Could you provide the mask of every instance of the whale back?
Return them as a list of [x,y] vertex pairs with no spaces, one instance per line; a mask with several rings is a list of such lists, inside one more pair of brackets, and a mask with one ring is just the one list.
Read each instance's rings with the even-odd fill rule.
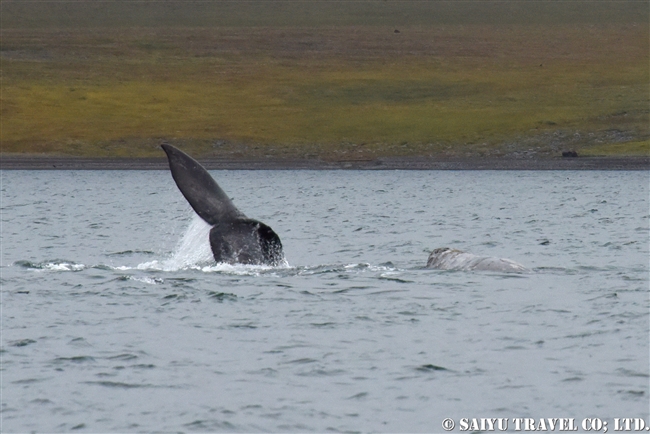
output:
[[508,259],[493,257],[479,256],[466,252],[445,247],[433,250],[430,255],[427,262],[427,267],[442,270],[485,271],[508,272],[526,272],[527,268],[520,264]]
[[191,157],[173,146],[166,144],[160,145],[167,155],[172,176],[183,195],[197,214],[210,225],[214,225],[221,221],[225,221],[247,217],[237,209],[229,198],[203,166]]

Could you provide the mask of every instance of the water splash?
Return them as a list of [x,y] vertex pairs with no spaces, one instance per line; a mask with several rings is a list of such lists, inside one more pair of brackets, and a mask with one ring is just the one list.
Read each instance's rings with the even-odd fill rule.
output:
[[[215,263],[209,241],[209,233],[212,227],[196,215],[195,215],[179,241],[174,250],[168,258],[154,260],[141,263],[135,266],[124,265],[116,266],[96,265],[89,268],[94,268],[124,271],[132,270],[153,271],[160,271],[197,270],[210,273],[217,273],[239,275],[259,275],[279,269],[292,269],[285,258],[278,266],[262,265]],[[13,264],[38,271],[46,270],[51,271],[82,271],[90,267],[65,260],[54,260],[40,263],[36,263],[28,261],[18,261]],[[112,253],[108,256],[121,256],[136,253],[149,254],[154,252],[146,251],[128,251]],[[139,280],[145,283],[154,284],[162,283],[160,280],[148,278],[138,278],[130,277],[134,280]]]
[[277,267],[266,265],[235,264],[215,263],[209,241],[209,234],[211,226],[195,215],[170,257],[161,261],[156,260],[139,264],[136,268],[140,270],[149,270],[172,271],[187,269],[199,270],[205,272],[213,272],[238,275],[255,275],[279,268],[286,268],[290,265],[285,261]]
[[214,261],[209,242],[209,233],[212,227],[196,215],[195,215],[176,247],[173,253],[168,259],[151,261],[140,264],[135,268],[142,270],[150,270],[173,271],[192,268],[196,269],[200,269],[208,265],[213,265]]
[[213,263],[214,261],[209,241],[209,234],[212,227],[198,216],[194,215],[193,219],[180,241],[171,257],[167,262],[170,267],[177,268],[186,268],[195,265]]
[[13,265],[35,270],[36,271],[41,271],[45,270],[50,271],[84,271],[87,267],[86,265],[78,263],[72,261],[55,259],[55,260],[46,261],[38,263],[25,260],[20,260],[13,263]]

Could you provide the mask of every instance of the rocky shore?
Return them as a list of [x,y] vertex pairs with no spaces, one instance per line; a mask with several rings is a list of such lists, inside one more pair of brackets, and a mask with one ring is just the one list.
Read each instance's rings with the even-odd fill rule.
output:
[[[316,159],[198,159],[207,169],[216,170],[337,170],[341,169],[356,170],[650,170],[650,157],[563,157],[531,159],[495,158],[460,158],[448,159],[425,157],[405,157],[383,158],[372,160],[345,160],[331,161]],[[163,158],[92,158],[12,155],[0,157],[0,170],[168,170],[167,160]]]

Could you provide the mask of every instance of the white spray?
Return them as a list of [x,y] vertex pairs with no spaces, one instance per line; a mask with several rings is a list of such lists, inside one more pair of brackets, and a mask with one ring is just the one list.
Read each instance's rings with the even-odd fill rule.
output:
[[168,271],[172,271],[189,268],[198,268],[214,262],[209,241],[209,233],[212,227],[202,220],[198,215],[194,215],[192,220],[173,252],[169,258],[161,261],[156,260],[138,265],[137,269],[154,269]]

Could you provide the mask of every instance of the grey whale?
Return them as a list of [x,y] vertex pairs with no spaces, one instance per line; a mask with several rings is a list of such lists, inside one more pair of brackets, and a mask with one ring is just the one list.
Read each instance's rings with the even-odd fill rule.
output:
[[446,247],[434,249],[431,253],[427,262],[427,268],[431,268],[443,270],[458,270],[471,271],[475,270],[482,271],[513,272],[525,272],[529,270],[522,265],[511,260],[502,258],[481,256],[455,249]]
[[236,263],[258,265],[280,265],[284,260],[282,245],[279,236],[266,224],[247,217],[239,210],[202,165],[182,151],[168,144],[161,144],[162,149],[166,152],[172,176],[178,188],[197,214],[212,227],[209,234],[209,241],[214,258],[217,263]]

